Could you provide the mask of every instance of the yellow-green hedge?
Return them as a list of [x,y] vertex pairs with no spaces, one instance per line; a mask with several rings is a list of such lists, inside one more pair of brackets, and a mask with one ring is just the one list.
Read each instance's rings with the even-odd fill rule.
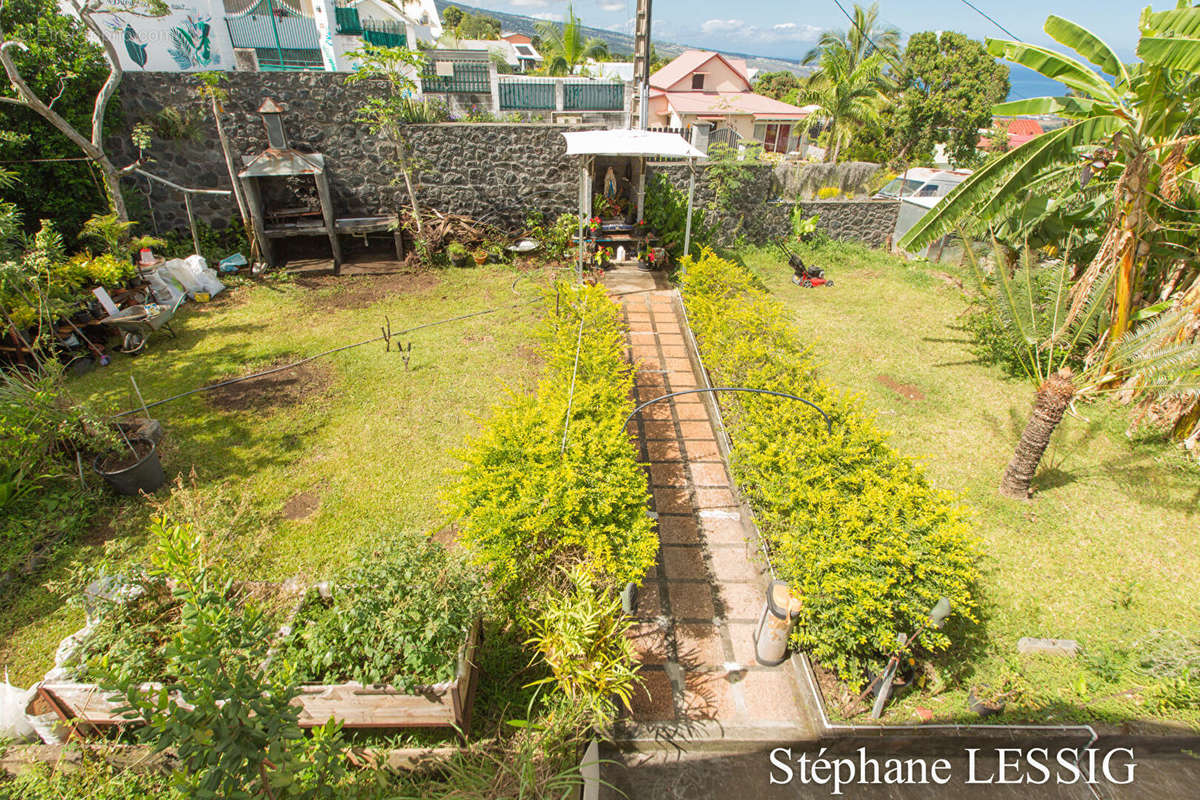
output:
[[[914,632],[941,595],[951,599],[955,614],[972,621],[978,575],[976,541],[969,528],[966,512],[952,495],[931,488],[921,468],[894,450],[858,403],[820,380],[813,356],[787,320],[784,307],[760,288],[745,269],[706,250],[699,259],[687,261],[684,295],[690,321],[715,384],[755,387],[796,394],[817,404],[832,417],[832,436],[816,411],[794,401],[756,394],[720,395],[733,443],[733,471],[757,516],[779,574],[805,604],[793,642],[855,685],[893,651],[897,634]],[[920,645],[927,650],[943,650],[952,643],[942,631],[923,632]]]
[[[547,298],[547,311],[538,333],[546,369],[534,395],[510,395],[499,404],[483,429],[461,455],[464,464],[448,497],[461,539],[487,571],[500,599],[518,609],[525,599],[561,576],[559,565],[583,563],[600,583],[615,586],[641,579],[656,560],[657,537],[646,513],[648,498],[646,476],[637,463],[635,447],[624,431],[623,420],[631,410],[632,369],[623,357],[624,335],[619,309],[599,287],[562,288]],[[565,452],[561,452],[577,342],[579,359]]]

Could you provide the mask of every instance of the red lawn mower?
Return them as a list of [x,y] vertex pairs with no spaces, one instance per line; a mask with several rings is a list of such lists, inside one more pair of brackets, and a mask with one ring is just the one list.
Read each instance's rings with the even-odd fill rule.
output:
[[804,288],[810,288],[822,286],[833,287],[835,281],[826,278],[822,268],[806,266],[799,255],[790,250],[787,246],[780,241],[776,241],[775,244],[786,258],[789,265],[793,270],[792,282]]

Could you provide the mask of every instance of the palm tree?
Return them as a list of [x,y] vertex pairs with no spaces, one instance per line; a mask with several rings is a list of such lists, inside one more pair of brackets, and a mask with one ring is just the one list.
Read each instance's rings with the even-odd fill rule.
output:
[[1085,184],[1094,174],[1111,179],[1113,200],[1100,248],[1073,287],[1071,304],[1051,338],[1062,338],[1082,313],[1094,287],[1113,275],[1106,357],[1130,328],[1140,276],[1145,274],[1153,244],[1166,239],[1165,226],[1160,226],[1160,209],[1177,207],[1184,193],[1197,193],[1200,168],[1192,166],[1200,137],[1195,121],[1200,105],[1196,76],[1200,75],[1200,8],[1188,8],[1183,0],[1176,10],[1141,15],[1140,63],[1124,65],[1109,45],[1081,26],[1056,16],[1049,16],[1043,28],[1051,37],[1097,67],[1047,48],[1013,41],[988,40],[988,52],[1034,70],[1069,87],[1070,95],[1001,103],[992,109],[996,115],[1054,114],[1071,120],[1070,124],[1041,135],[981,168],[920,220],[898,243],[912,251],[953,230],[961,221],[974,220],[987,224],[1002,220],[1069,172]]
[[887,61],[893,63],[899,58],[901,33],[895,26],[881,24],[878,19],[879,7],[877,1],[866,9],[856,3],[854,7],[853,23],[847,31],[832,30],[823,32],[816,46],[804,55],[803,64],[812,64],[821,61],[825,53],[831,50],[843,50],[850,54],[852,67],[857,65],[875,52],[881,52]]
[[821,58],[821,71],[812,76],[800,93],[801,103],[819,106],[818,115],[828,120],[828,146],[826,152],[826,161],[836,162],[840,149],[851,133],[877,117],[882,99],[882,72],[884,64],[882,53],[875,52],[855,64],[851,50],[830,47]]
[[[1072,403],[1086,396],[1123,390],[1100,362],[1085,363],[1074,372],[1068,363],[1085,343],[1101,335],[1106,324],[1105,298],[1112,276],[1091,286],[1079,312],[1052,345],[1043,342],[1051,332],[1061,329],[1069,311],[1070,267],[1066,260],[1038,265],[1034,249],[1023,248],[1017,269],[1010,275],[1008,261],[999,255],[987,275],[969,242],[965,242],[965,255],[980,294],[1005,329],[1009,345],[1035,391],[1032,413],[1001,479],[999,490],[1003,496],[1022,500],[1029,496],[1031,483],[1052,436]],[[1124,335],[1113,350],[1112,364],[1119,366],[1147,398],[1194,398],[1200,394],[1200,343],[1175,341],[1162,335],[1189,312],[1185,306],[1177,306]]]
[[548,75],[569,75],[574,73],[578,67],[589,59],[599,59],[608,55],[607,43],[596,37],[584,38],[583,27],[580,19],[573,14],[573,7],[569,5],[567,11],[567,18],[561,26],[549,21],[540,21],[534,26],[541,41],[541,49],[546,59],[543,65]]

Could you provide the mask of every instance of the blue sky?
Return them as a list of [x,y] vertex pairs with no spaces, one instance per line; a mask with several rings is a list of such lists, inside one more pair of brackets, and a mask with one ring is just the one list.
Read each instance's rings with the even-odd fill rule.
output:
[[[844,29],[849,24],[832,0],[750,0],[742,2],[723,0],[653,0],[653,27],[654,37],[709,48],[795,58],[802,57],[823,28]],[[970,0],[1023,40],[1049,45],[1050,41],[1041,30],[1046,14],[1055,13],[1084,25],[1113,45],[1124,59],[1132,59],[1137,37],[1137,17],[1149,0]],[[1000,30],[959,0],[880,0],[881,17],[907,34],[924,30],[957,30],[977,38],[989,36],[1007,38]],[[575,13],[588,25],[630,32],[636,0],[574,0]],[[461,0],[464,4],[550,19],[562,19],[568,0]],[[1175,6],[1173,0],[1156,0],[1154,6],[1160,10]],[[843,0],[843,5],[851,10],[854,0]]]

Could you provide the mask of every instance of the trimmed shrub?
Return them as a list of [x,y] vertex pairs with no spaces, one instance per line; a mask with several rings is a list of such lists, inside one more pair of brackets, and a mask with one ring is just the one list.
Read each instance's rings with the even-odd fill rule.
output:
[[[816,361],[787,321],[784,308],[757,285],[745,269],[706,250],[699,259],[687,261],[684,294],[689,318],[716,384],[771,389],[801,396],[822,407],[832,419],[832,434],[827,434],[824,420],[808,406],[764,395],[742,394],[719,396],[733,440],[733,471],[756,513],[778,574],[804,603],[793,642],[856,686],[894,650],[897,634],[921,630],[930,609],[943,595],[952,601],[955,614],[974,620],[977,549],[962,507],[951,494],[933,489],[918,465],[896,452],[857,401],[841,394],[818,378]],[[946,650],[951,640],[941,631],[930,629],[921,632],[920,646],[929,651]]]
[[560,288],[547,298],[547,312],[538,332],[546,370],[534,395],[510,395],[498,405],[482,431],[460,454],[464,464],[447,496],[449,509],[459,529],[458,535],[487,572],[497,596],[516,614],[528,614],[528,600],[562,580],[562,567],[580,563],[600,587],[613,587],[640,580],[654,563],[658,541],[647,513],[647,482],[622,423],[631,408],[632,369],[623,357],[624,339],[618,308],[599,287]]

